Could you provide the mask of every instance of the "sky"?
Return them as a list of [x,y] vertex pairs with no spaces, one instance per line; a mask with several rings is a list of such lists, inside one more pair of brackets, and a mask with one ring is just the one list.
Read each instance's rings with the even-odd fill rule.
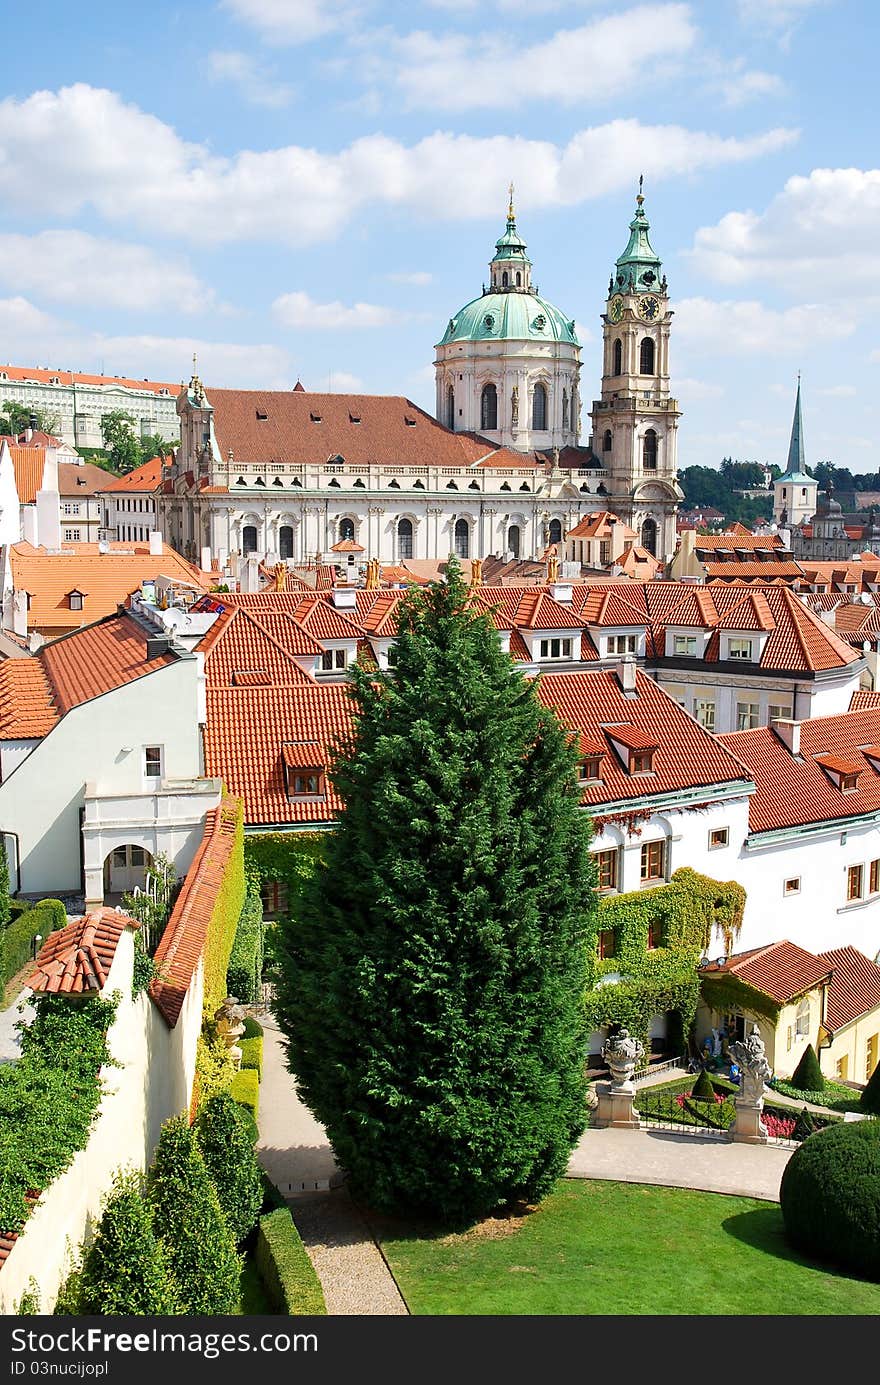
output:
[[802,371],[806,460],[876,471],[880,348],[874,324],[880,304],[877,49],[880,20],[874,0],[732,0],[611,5],[600,0],[191,0],[184,6],[157,0],[147,9],[101,0],[77,7],[48,1],[12,9],[4,18],[5,62],[0,90],[0,361],[177,381],[190,376],[194,351],[205,385],[347,391],[405,395],[434,412],[433,349],[451,315],[480,292],[514,181],[517,215],[540,293],[577,321],[582,350],[583,443],[601,370],[601,315],[613,262],[625,246],[640,173],[655,247],[663,260],[673,304],[672,387],[680,402],[679,463],[717,465],[725,455],[784,464],[798,371]]

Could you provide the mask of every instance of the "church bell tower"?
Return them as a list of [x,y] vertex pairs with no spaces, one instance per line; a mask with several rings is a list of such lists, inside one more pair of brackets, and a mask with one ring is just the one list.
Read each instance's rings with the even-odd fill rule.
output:
[[608,471],[609,507],[641,534],[641,544],[661,560],[672,556],[676,543],[676,511],[683,494],[677,484],[677,427],[680,414],[676,400],[670,396],[669,343],[672,314],[662,264],[651,244],[641,180],[627,246],[617,261],[609,286],[603,322],[603,368],[600,397],[592,406],[592,450],[599,464]]

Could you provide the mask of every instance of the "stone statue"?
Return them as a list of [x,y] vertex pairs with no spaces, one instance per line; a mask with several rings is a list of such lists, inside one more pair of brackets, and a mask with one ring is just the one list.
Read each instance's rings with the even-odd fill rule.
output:
[[742,1070],[742,1095],[748,1101],[762,1103],[766,1083],[773,1074],[765,1055],[765,1045],[755,1024],[752,1030],[745,1042],[737,1041],[729,1047],[731,1054]]
[[236,1071],[240,1069],[242,1058],[242,1050],[238,1047],[237,1042],[244,1032],[245,1009],[234,996],[227,996],[221,1005],[215,1012],[214,1017],[218,1034],[226,1043],[233,1066]]
[[511,400],[511,418],[512,426],[515,427],[518,425],[518,388],[515,384],[512,389]]
[[632,1078],[637,1064],[644,1056],[645,1052],[643,1044],[637,1039],[630,1035],[628,1030],[624,1028],[603,1043],[602,1055],[610,1070],[612,1081],[612,1091],[633,1092]]

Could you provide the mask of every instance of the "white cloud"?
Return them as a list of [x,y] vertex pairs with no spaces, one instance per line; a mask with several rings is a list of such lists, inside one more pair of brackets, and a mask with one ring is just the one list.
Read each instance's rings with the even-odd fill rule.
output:
[[521,207],[573,206],[632,185],[642,167],[650,167],[655,180],[749,160],[783,149],[797,137],[793,130],[775,129],[746,138],[725,137],[673,125],[645,125],[632,118],[579,130],[566,145],[505,135],[484,137],[437,132],[409,145],[380,134],[366,136],[333,154],[295,145],[259,152],[244,150],[231,157],[216,156],[203,145],[184,141],[172,127],[108,91],[80,84],[54,92],[40,91],[21,101],[9,97],[0,103],[0,154],[7,210],[32,210],[32,170],[39,167],[44,184],[53,188],[53,204],[72,215],[89,204],[110,221],[136,224],[169,236],[184,236],[201,243],[249,240],[303,244],[337,235],[350,218],[371,205],[414,208],[420,215],[449,219],[497,214],[509,177],[515,178]]
[[735,108],[757,99],[780,95],[785,89],[785,84],[778,75],[758,70],[741,70],[737,69],[721,79],[717,87],[726,106]]
[[305,292],[297,291],[280,296],[273,301],[272,310],[277,320],[285,327],[328,330],[371,328],[390,326],[405,319],[406,314],[384,306],[361,302],[348,306],[338,301],[318,303]]
[[676,312],[676,339],[686,350],[710,351],[714,356],[803,354],[805,341],[814,346],[823,342],[838,340],[852,334],[855,324],[851,316],[845,316],[828,305],[814,304],[799,305],[782,310],[773,309],[758,301],[716,301],[698,297],[679,301]]
[[283,45],[298,45],[313,40],[347,25],[357,14],[359,8],[344,0],[222,0],[222,7],[234,15],[240,21],[256,29],[267,41]]
[[575,333],[581,345],[588,343],[594,339],[594,332],[581,321],[575,320]]
[[174,307],[184,312],[202,311],[213,306],[213,294],[187,267],[144,246],[119,242],[74,230],[48,230],[32,236],[0,233],[0,283],[62,303],[88,303],[99,306],[148,311]]
[[432,282],[432,273],[425,271],[400,271],[387,273],[385,277],[390,281],[414,287],[424,287]]
[[275,109],[280,109],[289,105],[295,94],[293,87],[278,80],[274,72],[266,68],[250,55],[239,51],[213,51],[207,57],[208,74],[215,83],[234,86],[249,104]]
[[364,383],[361,377],[348,372],[332,370],[328,375],[328,392],[347,393],[362,393],[364,389]]
[[816,393],[823,396],[838,398],[847,398],[856,396],[859,392],[854,385],[841,384],[817,389]]
[[58,365],[65,368],[151,378],[173,382],[190,375],[193,352],[197,353],[201,377],[215,386],[286,388],[290,386],[290,367],[287,352],[276,345],[220,342],[192,336],[172,337],[149,334],[113,335],[84,330],[72,323],[47,315],[21,296],[0,300],[0,340],[14,345],[15,363]]
[[390,48],[393,54],[388,72],[411,106],[453,110],[513,107],[535,100],[550,100],[563,106],[603,100],[620,92],[620,54],[626,50],[634,32],[638,32],[640,84],[662,80],[669,75],[668,62],[683,58],[693,47],[698,37],[687,4],[644,4],[619,15],[600,18],[574,29],[561,30],[541,42],[526,45],[503,31],[478,35],[455,33],[439,35],[423,30],[398,38],[383,32],[373,40],[383,52]]
[[809,10],[825,2],[825,0],[738,0],[738,9],[741,17],[745,22],[762,28],[776,30],[787,30]]
[[673,382],[673,393],[677,399],[688,402],[722,397],[724,393],[723,386],[693,378],[683,377],[674,377]]

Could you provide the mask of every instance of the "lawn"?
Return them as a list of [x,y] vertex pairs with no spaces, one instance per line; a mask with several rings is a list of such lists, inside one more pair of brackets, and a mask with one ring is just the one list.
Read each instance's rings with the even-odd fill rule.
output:
[[828,1079],[822,1092],[810,1091],[803,1091],[792,1086],[790,1082],[775,1078],[772,1088],[796,1100],[823,1106],[834,1111],[843,1111],[864,1112],[860,1100],[860,1093],[844,1084]]
[[674,1315],[679,1314],[880,1315],[880,1285],[841,1275],[793,1253],[786,1244],[779,1205],[744,1198],[622,1183],[563,1180],[539,1208],[519,1218],[489,1222],[463,1234],[418,1236],[402,1234],[400,1225],[378,1227],[383,1249],[411,1313],[422,1315]]

